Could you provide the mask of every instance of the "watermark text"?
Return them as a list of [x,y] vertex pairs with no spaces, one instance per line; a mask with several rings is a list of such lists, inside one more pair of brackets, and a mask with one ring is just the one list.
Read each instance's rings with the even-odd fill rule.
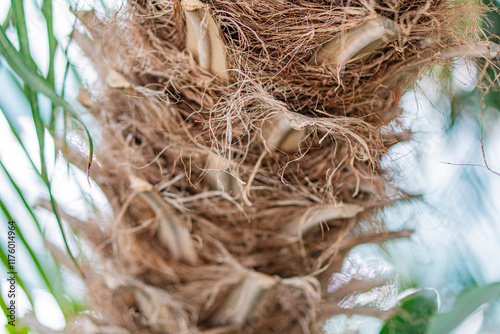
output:
[[8,221],[7,248],[7,280],[8,286],[7,294],[6,305],[6,313],[8,325],[15,326],[16,316],[16,293],[17,295],[16,286],[17,275],[16,268],[16,231],[17,227],[15,221]]

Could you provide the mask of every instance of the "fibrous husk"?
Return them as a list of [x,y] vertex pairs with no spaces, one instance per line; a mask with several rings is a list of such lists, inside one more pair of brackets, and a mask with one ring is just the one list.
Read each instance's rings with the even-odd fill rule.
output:
[[[321,322],[334,314],[354,312],[339,308],[336,292],[327,290],[333,274],[341,270],[345,255],[356,245],[409,236],[411,231],[389,232],[371,214],[395,200],[409,197],[405,194],[386,193],[391,179],[378,163],[389,147],[408,137],[383,127],[400,115],[399,100],[425,68],[460,54],[498,56],[496,46],[474,48],[481,34],[474,23],[463,35],[458,27],[464,22],[474,22],[481,10],[470,1],[424,0],[386,1],[254,0],[158,1],[130,0],[126,9],[104,25],[91,25],[94,19],[90,13],[78,15],[92,36],[92,43],[82,37],[82,48],[94,62],[104,86],[100,96],[93,97],[90,110],[102,124],[104,143],[96,153],[103,167],[90,174],[106,194],[116,215],[106,234],[110,241],[100,254],[134,281],[165,295],[189,332],[240,333],[296,333],[321,332]],[[106,318],[110,326],[131,326],[146,333],[159,333],[165,329],[150,316],[122,315]],[[159,212],[176,218],[186,241],[175,249],[172,240],[157,238]],[[138,312],[155,313],[144,305],[151,302],[129,302],[115,290],[103,284],[90,291],[106,291],[119,301],[120,310],[139,308]],[[102,298],[94,298],[94,305],[100,312],[117,314],[117,308]],[[139,189],[128,181],[131,174],[145,182],[147,189]],[[189,256],[181,256],[174,250],[186,245]],[[235,314],[226,311],[235,304]],[[150,195],[134,196],[142,191]]]

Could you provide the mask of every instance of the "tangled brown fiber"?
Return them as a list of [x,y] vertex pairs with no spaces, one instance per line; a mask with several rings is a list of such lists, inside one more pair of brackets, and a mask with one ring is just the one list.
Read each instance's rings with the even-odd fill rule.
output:
[[[388,232],[372,213],[406,195],[392,196],[388,177],[378,163],[390,146],[409,138],[404,129],[397,133],[383,127],[400,115],[399,99],[428,65],[446,62],[441,52],[455,46],[477,43],[480,32],[474,23],[482,11],[475,2],[435,0],[371,1],[269,0],[206,0],[202,5],[218,25],[227,56],[228,80],[201,67],[185,46],[187,33],[181,1],[156,1],[134,0],[112,20],[98,20],[91,11],[77,14],[91,35],[75,31],[75,40],[94,63],[103,84],[87,107],[102,124],[104,141],[97,154],[101,167],[93,167],[90,174],[105,193],[114,210],[114,218],[102,232],[87,237],[95,244],[101,267],[86,270],[93,307],[102,315],[92,319],[94,327],[111,326],[129,333],[321,333],[324,320],[337,313],[355,314],[357,309],[343,309],[337,304],[352,292],[347,281],[340,290],[328,291],[334,273],[341,271],[344,256],[356,245],[409,236],[410,231]],[[391,20],[398,28],[397,36],[374,50],[337,67],[311,63],[319,49],[334,38],[375,18]],[[287,153],[271,144],[268,122],[283,116],[292,131],[303,134],[298,149]],[[85,162],[76,155],[67,158],[84,169]],[[373,308],[370,314],[384,317],[388,314]],[[360,287],[359,279],[353,280],[353,287]]]

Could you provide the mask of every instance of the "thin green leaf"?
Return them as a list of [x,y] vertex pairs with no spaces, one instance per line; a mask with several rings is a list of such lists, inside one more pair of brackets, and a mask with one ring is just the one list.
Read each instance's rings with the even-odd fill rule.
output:
[[[71,309],[74,309],[75,306],[73,301],[69,300],[62,287],[62,278],[58,270],[58,281],[55,280],[56,275],[52,274],[50,279],[45,272],[44,267],[41,263],[36,254],[32,249],[30,245],[27,241],[20,227],[16,223],[16,236],[23,246],[28,252],[37,270],[51,295],[55,298],[62,312],[65,317],[72,315],[75,312],[66,312]],[[0,208],[4,215],[8,221],[14,221],[13,217],[1,199],[0,200]],[[31,289],[24,283],[20,284],[20,285],[27,295],[32,306],[33,304],[33,297],[31,294]],[[9,264],[6,255],[0,247],[0,257],[3,256],[2,261],[4,265],[7,269]],[[17,281],[23,282],[22,276],[16,275]]]
[[482,305],[500,297],[500,282],[496,282],[485,286],[471,288],[462,293],[457,299],[451,311],[450,312],[437,314],[432,318],[426,334],[436,334],[449,333],[474,312]]
[[90,133],[81,120],[79,116],[70,104],[56,93],[47,83],[44,78],[40,77],[37,73],[33,73],[22,61],[19,56],[19,54],[8,38],[4,30],[0,28],[0,52],[4,57],[9,65],[20,78],[35,91],[45,95],[54,103],[60,106],[65,110],[84,127],[89,141],[89,169],[91,165],[93,157],[93,142]]
[[[49,280],[43,269],[43,268],[39,260],[29,244],[26,240],[19,226],[16,226],[16,238],[20,238],[19,239],[28,252],[39,273],[41,276],[43,281],[48,289],[50,293],[56,297],[61,295],[56,293],[53,289],[53,285]],[[9,221],[14,221],[14,220],[10,213],[1,199],[0,200],[0,207],[2,211],[6,217]]]
[[[66,317],[68,303],[73,306],[73,302],[69,302],[62,289],[60,289],[61,285],[59,281],[54,281],[55,274],[49,275],[53,278],[50,280],[44,269],[44,267],[40,262],[36,254],[31,248],[29,244],[26,240],[22,231],[18,225],[17,231],[17,235],[20,239],[22,243],[27,250],[44,282],[48,290],[54,297],[60,306],[63,313]],[[28,204],[19,188],[1,161],[0,162],[1,166],[14,187],[26,208],[34,220],[41,235],[43,234],[38,221],[31,208]],[[14,219],[7,209],[4,203],[0,200],[0,207],[9,221]],[[61,279],[59,275],[59,280]]]
[[6,114],[4,114],[11,128],[11,131],[21,146],[25,154],[28,158],[34,169],[41,178],[46,184],[48,189],[51,202],[53,209],[53,211],[62,234],[63,240],[69,255],[77,268],[81,271],[81,270],[68,245],[66,236],[63,229],[61,220],[58,214],[57,206],[55,200],[52,195],[48,178],[44,178],[42,174],[38,170],[26,148],[23,143],[16,129],[12,126],[12,122]]
[[[13,9],[14,21],[20,47],[18,54],[28,69],[33,73],[37,73],[38,69],[31,55],[29,44],[29,40],[26,22],[26,16],[24,8],[24,1],[13,1],[11,8]],[[41,164],[41,173],[44,180],[48,179],[45,160],[45,127],[40,114],[38,99],[35,91],[30,87],[25,80],[25,94],[31,106],[32,114],[39,145],[39,152]]]
[[[77,18],[74,18],[73,28],[70,34],[68,43],[64,50],[64,54],[66,58],[66,62],[63,80],[62,88],[61,97],[65,98],[66,89],[66,85],[70,70],[73,70],[74,75],[75,73],[74,68],[69,60],[68,51],[71,44],[73,40],[73,32],[76,26]],[[67,113],[63,108],[63,135],[62,133],[63,143],[66,145],[65,139],[67,135]],[[55,124],[56,118],[54,113],[51,120],[51,128],[55,128]],[[77,73],[75,76],[80,84],[81,82],[79,77]]]
[[20,49],[22,55],[28,59],[25,60],[31,59],[31,62],[29,62],[29,66],[33,66],[33,61],[31,57],[29,45],[28,35],[26,21],[25,19],[26,17],[24,9],[24,1],[11,1],[11,7],[13,11],[13,17],[15,26],[17,32]]
[[30,162],[30,163],[37,175],[41,178],[41,174],[38,168],[33,160],[30,155],[21,139],[20,135],[17,130],[14,126],[12,121],[7,114],[4,113],[4,117],[6,118],[12,133],[21,147],[26,156]]
[[83,272],[81,268],[78,264],[69,246],[67,239],[60,216],[58,212],[58,207],[54,197],[51,191],[51,189],[49,189],[49,194],[52,210],[57,221],[61,234],[63,237],[64,244],[69,256],[81,275],[81,276],[85,278],[85,274]]
[[[81,81],[77,71],[75,69],[72,63],[68,60],[67,60],[64,75],[63,82],[63,86],[61,96],[64,97],[65,95],[66,82],[69,74],[69,70],[72,69],[75,76],[79,83],[81,83]],[[70,46],[73,41],[73,32],[75,31],[78,20],[76,16],[73,23],[73,27],[69,36],[69,40],[67,45],[65,49],[64,50],[64,54],[66,58],[66,59],[69,59],[68,52]]]
[[[20,239],[23,243],[27,249],[31,257],[47,288],[51,294],[55,297],[58,302],[64,301],[63,299],[63,295],[54,290],[55,285],[54,282],[51,282],[46,274],[44,269],[38,258],[29,245],[26,241],[23,234],[21,229],[18,229]],[[27,202],[22,192],[7,170],[2,162],[0,160],[0,165],[16,191],[22,202],[25,208],[29,213],[34,221],[41,236],[43,237],[43,233],[40,225],[37,218],[34,213],[30,206]],[[0,201],[0,205],[7,216],[5,205]]]
[[53,17],[53,11],[52,0],[44,0],[43,2],[41,11],[46,21],[49,46],[49,70],[47,76],[47,80],[53,89],[55,88],[55,54],[58,44],[57,40],[54,34]]
[[5,30],[10,26],[13,16],[13,11],[12,7],[13,6],[9,7],[9,11],[8,12],[5,20],[2,24],[2,28]]
[[[55,91],[55,54],[57,49],[58,43],[56,38],[54,34],[53,15],[53,9],[52,0],[44,0],[42,6],[41,10],[44,17],[46,21],[48,41],[49,43],[49,68],[47,76],[47,81],[51,88]],[[51,114],[50,121],[48,127],[50,131],[53,131],[55,127],[55,123],[57,107],[52,104],[51,109]]]
[[42,230],[37,218],[36,217],[33,211],[30,206],[27,202],[21,190],[13,179],[11,175],[5,166],[2,161],[0,161],[0,165],[4,171],[4,172],[8,178],[12,186],[13,186],[24,205],[26,209],[32,218],[35,223],[38,230],[41,235],[42,235]]
[[[55,104],[60,106],[64,109],[83,125],[88,137],[89,145],[89,157],[87,171],[87,179],[90,185],[89,175],[92,162],[93,152],[93,144],[92,139],[88,130],[80,119],[78,115],[69,103],[57,94],[50,86],[45,79],[41,77],[24,63],[20,54],[11,43],[3,29],[0,32],[0,52],[4,57],[9,65],[19,76],[29,88],[33,89],[33,91],[41,93],[45,95]],[[46,168],[44,158],[42,154],[42,178],[48,189],[52,206],[68,253],[75,265],[83,276],[83,273],[69,247],[60,217],[59,218],[56,202],[52,195],[50,182],[44,170]],[[43,142],[44,130],[42,135],[39,139],[41,153],[43,153]],[[35,121],[35,126],[37,121],[41,121],[39,114],[33,113]],[[37,128],[37,134],[39,134],[38,127]]]

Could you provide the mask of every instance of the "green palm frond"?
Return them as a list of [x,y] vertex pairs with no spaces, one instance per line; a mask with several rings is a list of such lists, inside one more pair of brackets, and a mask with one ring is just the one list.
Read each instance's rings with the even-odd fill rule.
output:
[[[81,270],[75,257],[75,247],[71,246],[69,231],[64,225],[59,206],[52,189],[53,176],[48,167],[52,151],[54,162],[59,154],[53,139],[57,137],[66,144],[68,114],[71,120],[78,122],[87,135],[89,153],[88,168],[92,165],[93,142],[90,134],[72,104],[65,99],[66,91],[66,82],[73,68],[68,56],[69,42],[64,49],[56,37],[54,29],[53,4],[52,0],[44,0],[38,10],[45,22],[48,47],[48,69],[44,75],[32,56],[36,52],[40,52],[37,44],[30,40],[25,9],[26,1],[12,1],[7,16],[0,28],[0,69],[3,73],[2,77],[12,91],[17,95],[12,101],[12,96],[0,96],[0,108],[12,135],[12,150],[20,150],[29,163],[33,174],[43,185],[48,196],[52,214],[56,221],[67,253],[81,274]],[[5,221],[1,226],[7,226],[7,222],[14,221],[20,224],[16,230],[16,254],[27,255],[17,259],[17,265],[29,268],[30,279],[26,275],[26,269],[20,270],[17,275],[17,284],[27,297],[30,305],[24,305],[26,309],[34,310],[34,289],[43,288],[54,297],[66,318],[73,316],[82,309],[81,302],[73,298],[64,285],[64,274],[52,258],[48,258],[44,245],[46,238],[44,226],[33,207],[34,201],[26,196],[29,191],[19,183],[10,156],[7,154],[0,156],[0,167],[7,183],[2,187],[11,191],[1,193],[0,206]],[[29,115],[33,123],[39,153],[35,156],[31,153],[32,148],[25,138],[25,130],[18,121],[20,115]],[[0,246],[1,270],[5,271],[9,266],[6,240],[2,240]],[[5,327],[12,333],[26,333],[22,325]],[[56,73],[64,71],[64,75],[62,89],[58,89]],[[63,64],[57,60],[58,48],[66,58]],[[8,303],[7,295],[2,294],[1,303],[3,307]],[[59,124],[63,124],[62,134],[55,126]],[[33,240],[43,246],[34,246]],[[33,280],[39,283],[33,285]],[[25,221],[27,217],[31,222]]]

